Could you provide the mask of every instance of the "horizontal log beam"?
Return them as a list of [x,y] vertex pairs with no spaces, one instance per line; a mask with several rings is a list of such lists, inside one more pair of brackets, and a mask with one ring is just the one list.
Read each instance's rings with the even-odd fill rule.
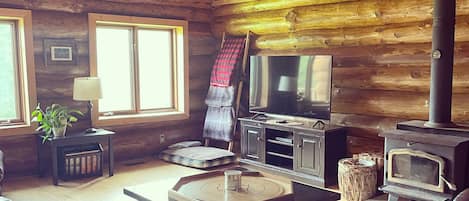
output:
[[88,19],[86,13],[79,14],[75,13],[60,12],[51,10],[33,10],[33,35],[35,40],[46,38],[72,38],[77,41],[88,41]]
[[368,138],[364,138],[352,136],[348,136],[347,139],[347,153],[350,158],[353,154],[366,153],[380,153],[384,152],[384,139],[375,140],[371,140]]
[[235,4],[247,2],[259,1],[257,0],[213,0],[212,2],[212,6],[215,7],[217,7],[225,5]]
[[44,107],[48,105],[57,104],[63,105],[73,109],[79,110],[84,113],[86,113],[88,110],[88,102],[86,101],[75,101],[71,98],[73,97],[60,97],[62,98],[43,96],[38,96],[38,98],[37,102],[40,103],[41,106]]
[[[201,124],[196,124],[192,123],[184,126],[174,126],[170,128],[161,128],[145,129],[141,132],[130,131],[126,132],[117,132],[121,135],[118,137],[113,139],[115,144],[118,146],[114,146],[115,158],[117,160],[121,160],[130,159],[138,157],[147,156],[152,155],[159,152],[164,149],[171,144],[182,141],[189,140],[196,140],[201,138],[202,130]],[[167,137],[164,143],[159,143],[159,135],[163,134]]]
[[210,30],[211,26],[211,23],[207,22],[189,22],[189,26],[188,28],[189,34],[196,36],[204,36],[206,37],[213,36]]
[[136,3],[131,5],[127,3],[89,0],[76,0],[72,1],[54,0],[33,0],[15,1],[9,0],[0,2],[0,7],[20,8],[36,10],[57,11],[79,14],[80,13],[84,14],[91,13],[116,14],[125,15],[129,15],[145,17],[152,17],[176,19],[181,19],[190,21],[205,22],[211,22],[212,11],[210,9],[194,8],[170,6],[165,5],[141,4]]
[[[189,118],[188,119],[175,121],[161,122],[147,123],[139,124],[139,130],[146,131],[144,130],[162,129],[166,129],[171,128],[175,126],[183,125],[198,124],[202,124],[205,118],[205,111],[192,111]],[[111,129],[117,132],[121,133],[134,131],[135,129],[135,125],[117,125],[115,126],[106,127],[106,128]]]
[[233,5],[229,5],[217,8],[214,13],[215,16],[219,16],[239,14],[248,13],[259,12],[269,10],[277,10],[281,9],[298,7],[303,6],[315,5],[330,4],[342,2],[353,1],[357,0],[317,0],[313,1],[309,0],[287,0],[289,1],[281,0],[264,0],[250,1],[244,2],[237,4],[233,4],[232,0],[219,1],[215,0],[213,4],[217,7],[219,5],[223,4],[222,2],[228,1],[225,5],[227,4],[231,4]]
[[2,136],[0,142],[0,147],[5,155],[5,167],[8,171],[8,177],[10,177],[18,175],[22,175],[26,173],[31,174],[35,171],[37,166],[36,141],[35,136],[31,135],[16,135],[12,136]]
[[206,91],[197,91],[197,93],[192,93],[190,97],[190,103],[189,108],[190,106],[190,111],[195,112],[205,111],[207,107],[205,103],[206,93]]
[[[353,114],[333,113],[331,115],[331,124],[347,127],[349,129],[348,135],[351,136],[362,137],[367,138],[382,139],[376,134],[386,131],[395,129],[398,122],[406,121],[408,119],[397,118],[378,116],[374,116]],[[354,132],[350,132],[351,130],[355,129]]]
[[189,60],[190,60],[189,64],[190,82],[194,80],[206,79],[207,78],[208,79],[211,74],[212,67],[214,62],[214,60],[213,56],[209,55],[201,55],[197,56],[190,56]]
[[209,87],[209,80],[210,76],[208,75],[204,75],[206,76],[202,76],[197,79],[192,79],[189,84],[190,86],[190,90],[196,91],[202,93],[206,93]]
[[191,1],[190,3],[186,0],[131,0],[133,1],[125,0],[105,0],[103,1],[110,2],[124,3],[132,5],[137,3],[138,4],[146,4],[164,6],[171,6],[184,7],[201,8],[210,9],[212,1],[210,0],[203,0]]
[[[333,55],[333,67],[350,66],[380,66],[384,67],[389,66],[397,66],[401,65],[408,66],[430,66],[430,61],[431,43],[405,43],[403,44],[391,44],[377,45],[359,46],[361,48],[353,47],[314,48],[285,50],[273,50],[261,49],[256,51],[252,51],[253,54],[260,55]],[[455,46],[454,64],[459,65],[469,63],[469,42],[457,42]]]
[[[397,91],[420,92],[429,93],[430,75],[430,69],[429,65],[419,67],[405,66],[372,67],[349,67],[333,68],[333,83],[335,87],[340,88],[363,89],[367,89],[388,90]],[[466,63],[465,65],[459,65],[454,67],[453,84],[453,93],[462,93],[469,94],[469,70]]]
[[217,52],[218,44],[217,40],[213,37],[209,36],[194,36],[190,35],[189,38],[189,47],[190,55],[212,55],[216,53]]
[[[332,98],[332,112],[336,113],[364,115],[389,117],[407,119],[412,119],[427,120],[428,118],[429,93],[425,93],[398,91],[372,90],[349,89],[343,88],[334,88]],[[469,105],[467,102],[467,94],[454,94],[453,97],[452,120],[455,122],[464,122],[469,120],[467,114],[469,111]]]
[[[399,1],[402,6],[394,2],[393,8],[388,8],[390,1],[366,0],[364,1],[345,2],[336,4],[316,5],[309,3],[308,6],[290,6],[286,9],[276,10],[269,10],[261,12],[249,13],[239,13],[239,15],[222,17],[216,19],[214,28],[215,32],[219,32],[219,30],[224,28],[232,34],[238,34],[250,30],[257,34],[263,35],[267,34],[291,32],[312,29],[333,29],[349,27],[383,25],[386,23],[392,23],[391,20],[398,21],[401,23],[406,22],[420,21],[431,18],[431,14],[424,8],[431,7],[431,1],[427,0],[429,5],[422,4],[421,8],[412,10],[411,14],[416,13],[421,19],[416,19],[409,17],[403,18],[406,14],[401,12],[394,16],[382,16],[385,14],[381,11],[385,8],[388,10],[400,9],[410,7],[414,7],[419,4],[415,1]],[[270,30],[268,25],[274,26],[278,23],[278,28],[274,30]],[[423,10],[425,15],[417,11]],[[390,12],[389,14],[396,14],[396,12]]]
[[388,117],[351,114],[331,113],[331,123],[336,125],[343,126],[347,128],[347,143],[348,155],[351,156],[354,154],[366,152],[371,152],[376,153],[383,152],[384,148],[384,139],[377,134],[386,131],[395,129],[398,122],[405,121],[406,119]]
[[45,66],[44,55],[42,54],[35,54],[35,71],[38,78],[42,78],[54,80],[59,80],[66,79],[74,77],[85,76],[89,75],[89,56],[80,56],[80,55],[76,58],[79,62],[75,65],[71,65],[69,64],[65,65],[61,64],[51,65]]
[[[406,1],[396,0],[385,1],[375,0],[365,0],[363,1],[355,1],[332,4],[318,5],[300,6],[289,5],[287,9],[238,13],[238,15],[232,15],[216,18],[213,28],[214,33],[220,33],[226,31],[235,35],[241,35],[249,30],[259,35],[286,33],[306,30],[351,28],[358,27],[364,27],[425,21],[432,19],[433,4],[432,0],[410,0]],[[457,15],[469,15],[469,0],[460,0],[457,9]]]
[[[311,30],[292,33],[276,34],[260,36],[255,40],[254,49],[286,50],[316,48],[347,47],[353,47],[371,45],[389,44],[410,43],[431,43],[432,29],[431,21],[424,22],[420,22],[392,25],[355,28],[324,30]],[[458,42],[465,41],[469,41],[469,26],[466,26],[466,20],[469,20],[469,16],[461,16],[456,23],[456,29],[455,40]]]

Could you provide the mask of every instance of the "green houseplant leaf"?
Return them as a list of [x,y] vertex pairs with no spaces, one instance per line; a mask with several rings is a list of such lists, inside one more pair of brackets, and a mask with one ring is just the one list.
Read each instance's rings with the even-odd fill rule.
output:
[[32,118],[31,122],[38,122],[39,125],[36,131],[44,131],[43,140],[43,144],[47,140],[53,136],[53,128],[58,128],[66,126],[72,126],[71,122],[72,123],[77,122],[78,120],[77,116],[83,116],[82,112],[78,110],[73,110],[68,108],[68,107],[57,104],[53,104],[46,107],[45,111],[41,109],[40,104],[38,104],[34,111],[33,110],[31,114]]

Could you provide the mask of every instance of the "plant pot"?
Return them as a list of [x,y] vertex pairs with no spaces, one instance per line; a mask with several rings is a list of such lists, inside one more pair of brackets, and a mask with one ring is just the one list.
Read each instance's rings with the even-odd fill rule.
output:
[[65,136],[67,126],[63,126],[63,127],[56,128],[52,128],[53,133],[55,137],[61,137]]

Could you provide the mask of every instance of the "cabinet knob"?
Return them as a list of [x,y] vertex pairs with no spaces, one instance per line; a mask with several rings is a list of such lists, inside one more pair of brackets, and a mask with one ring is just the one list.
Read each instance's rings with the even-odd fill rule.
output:
[[297,147],[301,149],[303,147],[302,143],[298,143],[297,146]]
[[261,137],[257,137],[257,141],[261,141]]

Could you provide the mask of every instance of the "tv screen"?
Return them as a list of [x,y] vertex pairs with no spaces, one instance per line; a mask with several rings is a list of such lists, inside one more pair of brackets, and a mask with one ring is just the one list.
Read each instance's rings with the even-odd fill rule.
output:
[[285,115],[330,120],[331,75],[332,65],[332,56],[325,55],[305,56],[250,56],[250,87],[249,108],[251,113],[264,113]]

